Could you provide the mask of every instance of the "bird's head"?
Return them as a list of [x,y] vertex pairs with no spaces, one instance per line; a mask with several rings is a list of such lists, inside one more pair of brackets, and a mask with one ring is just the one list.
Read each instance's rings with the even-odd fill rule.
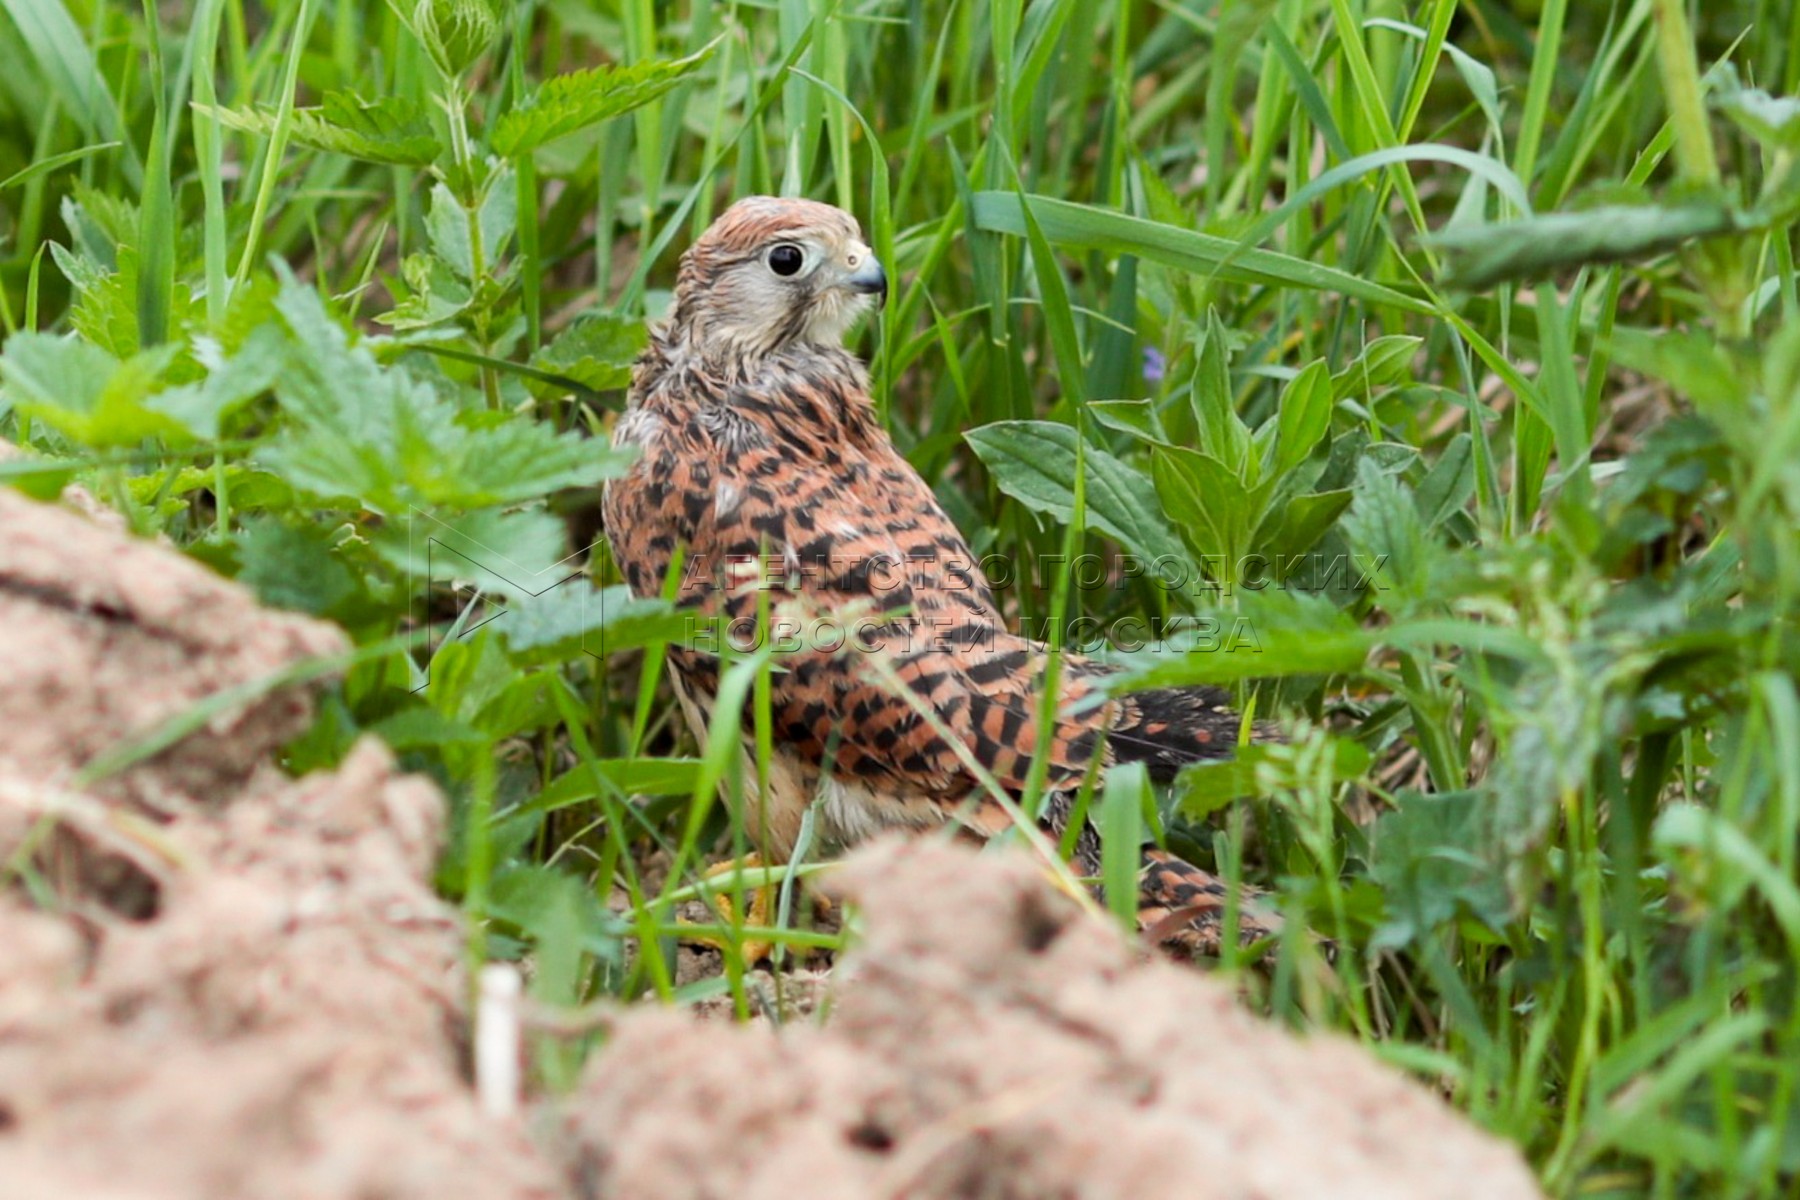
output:
[[794,344],[837,347],[854,320],[887,297],[887,277],[852,216],[836,207],[808,200],[755,196],[743,198],[719,216],[683,256],[670,317],[670,330],[716,357],[735,359],[758,358]]

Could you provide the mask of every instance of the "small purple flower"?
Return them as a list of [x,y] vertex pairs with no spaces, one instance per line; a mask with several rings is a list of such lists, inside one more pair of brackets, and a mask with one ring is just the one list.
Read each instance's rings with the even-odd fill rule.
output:
[[1143,351],[1143,377],[1147,383],[1158,384],[1164,380],[1166,364],[1165,356],[1156,346],[1146,346]]

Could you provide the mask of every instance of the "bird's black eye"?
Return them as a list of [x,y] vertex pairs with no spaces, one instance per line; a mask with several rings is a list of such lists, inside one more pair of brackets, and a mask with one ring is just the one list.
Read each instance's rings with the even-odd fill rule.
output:
[[804,253],[799,246],[789,243],[775,245],[768,253],[767,260],[769,268],[778,276],[790,277],[796,274],[804,264]]

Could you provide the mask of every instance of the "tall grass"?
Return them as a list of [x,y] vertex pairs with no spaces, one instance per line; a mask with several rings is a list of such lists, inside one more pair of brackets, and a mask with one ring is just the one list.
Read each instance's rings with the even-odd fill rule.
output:
[[[743,990],[743,938],[771,938],[789,954],[840,939],[794,925],[796,864],[703,884],[696,871],[720,844],[746,845],[717,796],[746,793],[731,714],[697,755],[663,683],[664,647],[696,632],[654,598],[628,598],[591,534],[594,488],[623,463],[601,447],[645,319],[664,307],[677,251],[735,194],[803,192],[856,210],[898,286],[863,342],[892,434],[992,566],[1019,621],[1076,650],[1099,628],[1147,683],[1222,681],[1291,736],[1154,796],[1125,772],[1078,802],[1114,835],[1108,878],[1147,815],[1182,853],[1265,886],[1341,949],[1328,964],[1305,938],[1220,964],[1283,1020],[1363,1038],[1524,1150],[1557,1195],[1783,1195],[1799,1186],[1800,716],[1794,624],[1800,577],[1800,305],[1792,230],[1800,204],[1800,22],[1790,1],[1037,0],[787,0],[703,5],[200,0],[188,18],[121,0],[0,0],[0,431],[36,454],[4,474],[40,495],[80,478],[131,518],[279,603],[340,621],[361,646],[289,765],[328,765],[368,731],[445,785],[457,808],[439,884],[471,911],[475,957],[533,955],[542,999]],[[726,978],[678,988],[672,954],[682,900],[765,878],[785,884],[779,929],[725,921]],[[747,698],[766,768],[768,649],[726,663],[722,685]],[[539,1069],[554,1086],[580,1048],[545,1045]]]

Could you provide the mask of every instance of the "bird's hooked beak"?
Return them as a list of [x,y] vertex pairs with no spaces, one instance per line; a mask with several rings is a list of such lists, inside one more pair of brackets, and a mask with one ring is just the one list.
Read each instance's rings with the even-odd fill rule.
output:
[[851,270],[844,278],[844,285],[857,294],[877,295],[877,305],[885,305],[888,292],[887,277],[880,261],[866,247],[852,253],[849,263]]

